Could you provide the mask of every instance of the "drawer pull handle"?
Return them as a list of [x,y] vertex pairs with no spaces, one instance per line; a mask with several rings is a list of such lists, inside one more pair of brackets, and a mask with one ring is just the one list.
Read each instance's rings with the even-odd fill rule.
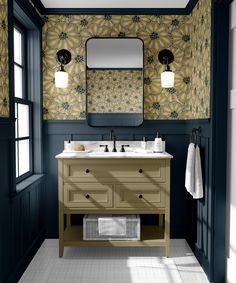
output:
[[89,200],[90,196],[88,194],[85,196],[87,200],[88,198]]
[[88,169],[87,168],[85,172],[88,173],[91,171]]
[[139,169],[139,173],[143,173],[143,170],[141,169]]
[[143,197],[142,193],[141,195],[140,193],[139,198],[142,199]]

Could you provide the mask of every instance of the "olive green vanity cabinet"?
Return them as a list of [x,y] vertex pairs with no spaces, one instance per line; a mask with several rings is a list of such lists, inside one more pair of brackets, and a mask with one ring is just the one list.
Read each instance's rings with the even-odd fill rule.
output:
[[[62,158],[58,157],[59,205],[59,257],[63,256],[64,246],[141,246],[145,247],[150,246],[155,246],[165,247],[166,252],[166,256],[169,256],[170,248],[170,157],[166,158],[80,158],[79,156],[75,158]],[[141,241],[83,241],[83,227],[71,225],[71,214],[156,214],[159,219],[159,226],[141,226]]]

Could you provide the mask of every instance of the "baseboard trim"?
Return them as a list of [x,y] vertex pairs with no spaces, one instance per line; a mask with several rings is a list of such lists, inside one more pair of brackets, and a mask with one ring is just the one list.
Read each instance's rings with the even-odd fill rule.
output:
[[6,283],[14,283],[18,282],[24,272],[36,253],[45,239],[45,230],[42,230],[34,240],[23,256],[17,264],[14,270],[9,277],[5,282]]

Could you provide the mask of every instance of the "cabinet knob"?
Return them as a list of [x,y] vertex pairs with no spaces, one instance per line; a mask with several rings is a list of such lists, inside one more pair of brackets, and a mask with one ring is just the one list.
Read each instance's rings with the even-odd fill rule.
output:
[[85,197],[87,198],[85,199],[89,199],[90,197],[88,193]]
[[143,197],[142,193],[141,195],[140,193],[139,198],[142,199]]
[[139,169],[139,173],[143,173],[143,170],[141,169]]
[[88,173],[91,171],[88,169],[87,168],[85,172]]

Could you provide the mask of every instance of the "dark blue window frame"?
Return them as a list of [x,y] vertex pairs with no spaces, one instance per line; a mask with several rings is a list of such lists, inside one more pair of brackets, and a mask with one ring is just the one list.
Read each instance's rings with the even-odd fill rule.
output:
[[[33,104],[28,98],[27,79],[28,75],[27,60],[27,29],[16,19],[14,19],[14,27],[21,35],[22,40],[21,41],[21,64],[14,61],[14,69],[16,65],[18,67],[22,70],[22,98],[16,97],[14,96],[15,109],[19,107],[19,105],[27,105],[29,108],[29,135],[23,137],[19,137],[19,122],[18,111],[15,111],[15,118],[16,120],[15,125],[16,129],[15,132],[17,132],[15,139],[15,144],[17,149],[15,157],[16,159],[16,172],[18,172],[18,176],[16,176],[16,184],[27,178],[33,174],[33,143],[32,130],[33,120],[32,122],[33,116]],[[29,159],[29,170],[23,174],[19,175],[20,169],[20,159],[25,157],[20,156],[19,145],[20,141],[26,141],[27,139],[29,142],[29,153],[28,151]]]
[[26,188],[32,178],[36,180],[38,176],[42,176],[43,170],[42,132],[42,27],[44,23],[42,19],[29,2],[28,0],[15,0],[9,3],[8,25],[9,27],[9,81],[10,103],[10,115],[12,122],[15,121],[15,113],[14,80],[14,26],[17,22],[22,29],[22,27],[26,30],[27,38],[25,45],[27,49],[25,56],[28,71],[25,85],[27,96],[27,100],[33,103],[30,105],[32,118],[31,117],[32,125],[30,126],[32,137],[32,147],[31,151],[32,157],[32,176],[23,176],[27,179],[16,180],[15,143],[15,136],[12,140],[11,145],[11,150],[12,166],[10,170],[11,178],[10,195],[14,195]]

